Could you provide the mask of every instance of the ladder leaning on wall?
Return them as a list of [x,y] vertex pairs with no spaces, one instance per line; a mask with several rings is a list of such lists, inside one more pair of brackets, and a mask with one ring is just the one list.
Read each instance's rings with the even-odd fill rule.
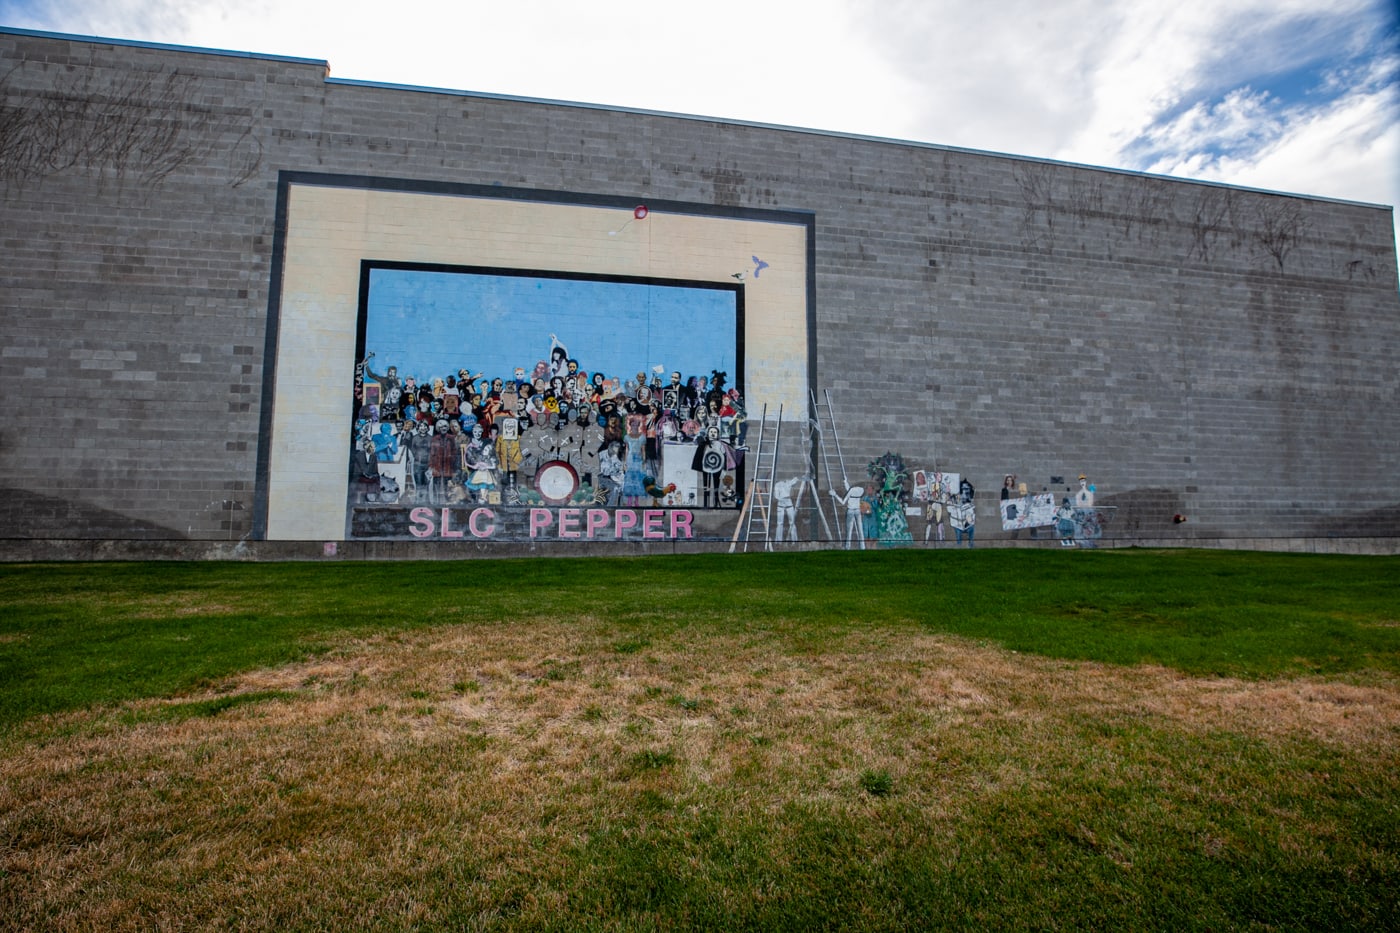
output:
[[745,553],[751,539],[764,540],[766,549],[771,550],[772,491],[781,431],[783,407],[779,406],[776,422],[769,422],[768,409],[765,403],[760,421],[757,442],[754,448],[752,462],[753,470],[729,550],[733,554],[742,535]]

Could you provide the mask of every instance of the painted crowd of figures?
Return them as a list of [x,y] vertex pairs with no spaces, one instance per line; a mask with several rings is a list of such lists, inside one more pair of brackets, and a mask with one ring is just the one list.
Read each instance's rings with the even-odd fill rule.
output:
[[628,379],[585,370],[553,334],[549,360],[539,360],[530,371],[518,366],[510,376],[472,373],[469,367],[438,376],[401,375],[396,364],[375,372],[372,352],[357,366],[355,377],[355,423],[352,442],[352,501],[371,504],[482,502],[510,506],[570,503],[615,506],[662,505],[695,508],[732,508],[738,505],[748,417],[738,388],[727,387],[727,373],[713,370],[706,376],[638,372]]

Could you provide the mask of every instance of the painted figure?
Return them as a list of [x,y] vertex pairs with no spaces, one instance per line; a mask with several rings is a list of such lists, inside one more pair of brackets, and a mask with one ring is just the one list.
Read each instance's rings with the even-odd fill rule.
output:
[[399,447],[398,437],[392,425],[383,422],[379,427],[379,431],[374,437],[374,445],[376,460],[380,462],[392,462],[397,458]]
[[482,426],[478,425],[473,428],[472,439],[463,452],[463,461],[467,489],[473,493],[477,500],[483,502],[487,501],[487,493],[497,487],[497,479],[496,475],[497,461],[494,448],[486,438]]
[[899,547],[912,543],[913,539],[909,529],[906,514],[904,485],[909,475],[901,455],[891,452],[887,453],[868,464],[867,471],[875,486],[867,519],[867,537],[877,538],[883,547]]
[[806,476],[797,476],[774,484],[774,499],[777,515],[777,524],[774,540],[781,542],[785,540],[797,541],[796,516]]
[[1076,526],[1075,511],[1068,496],[1063,499],[1060,508],[1056,510],[1055,517],[1056,522],[1055,526],[1060,539],[1061,547],[1075,547],[1075,532]]
[[549,369],[549,375],[561,377],[568,375],[569,355],[567,349],[559,340],[555,334],[550,334],[551,345]]
[[[1003,486],[1000,491],[1000,502],[1006,503],[1015,498],[1019,498],[1017,494],[1016,483],[1016,478],[1014,474],[1006,474],[1004,477]],[[1014,539],[1019,536],[1019,529],[1012,529],[1009,536]],[[1006,505],[1001,507],[1005,515]]]
[[700,474],[704,507],[717,507],[719,503],[719,480],[726,464],[725,448],[718,438],[718,427],[712,425],[696,438],[695,453],[692,459],[691,468]]
[[366,357],[363,364],[365,378],[378,384],[382,399],[391,388],[402,388],[402,383],[398,375],[397,366],[388,366],[384,375],[375,374],[369,367],[369,360],[374,358],[375,354],[371,352]]
[[413,423],[413,432],[408,441],[415,487],[415,496],[422,497],[429,491],[428,472],[431,457],[432,435],[431,427],[425,422]]
[[523,457],[519,435],[519,421],[512,416],[498,420],[499,432],[495,442],[496,457],[499,469],[504,471],[506,486],[516,486],[517,474],[522,462]]
[[449,433],[447,420],[439,420],[435,425],[429,448],[429,470],[430,486],[429,501],[434,504],[441,504],[447,500],[447,483],[455,475],[457,468],[457,448]]
[[1087,478],[1084,474],[1080,474],[1078,478],[1079,489],[1075,497],[1075,506],[1082,509],[1087,508],[1092,508],[1094,504],[1095,492],[1095,487],[1089,484]]
[[844,495],[838,495],[835,490],[830,490],[830,494],[837,503],[844,507],[846,516],[845,535],[842,546],[846,549],[850,549],[853,540],[859,540],[861,550],[867,549],[862,524],[862,504],[866,491],[862,486],[850,486]]
[[626,470],[623,460],[623,445],[617,441],[606,445],[598,459],[598,471],[600,478],[599,488],[605,492],[604,505],[615,506],[620,503]]
[[630,506],[641,504],[648,494],[645,487],[646,475],[645,451],[646,439],[643,433],[643,419],[639,416],[628,416],[626,423],[626,433],[623,438],[626,451],[625,474],[622,491],[624,503]]
[[932,532],[936,531],[937,541],[942,542],[946,539],[943,525],[944,503],[940,495],[934,495],[928,500],[925,513],[926,523],[925,536],[924,541],[928,541]]
[[[960,496],[949,506],[949,520],[955,532],[956,544],[961,544],[965,534],[968,548],[973,548],[976,518],[975,505],[972,494],[968,493]],[[971,489],[971,484],[963,480],[964,489]]]

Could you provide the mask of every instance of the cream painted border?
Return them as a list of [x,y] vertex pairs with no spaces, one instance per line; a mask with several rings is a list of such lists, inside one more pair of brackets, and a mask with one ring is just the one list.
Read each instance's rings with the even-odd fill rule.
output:
[[[744,272],[746,393],[752,417],[766,404],[770,413],[781,407],[788,419],[807,419],[807,227],[802,224],[651,211],[644,219],[635,219],[631,209],[293,183],[289,187],[267,488],[267,539],[272,540],[338,540],[344,537],[348,461],[346,403],[353,389],[361,260],[417,262],[725,282]],[[755,279],[752,256],[769,264]]]

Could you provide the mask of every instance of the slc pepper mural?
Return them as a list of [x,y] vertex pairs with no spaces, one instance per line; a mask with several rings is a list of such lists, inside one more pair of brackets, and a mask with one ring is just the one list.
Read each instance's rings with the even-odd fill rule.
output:
[[362,271],[361,360],[356,366],[349,449],[352,465],[347,496],[348,537],[463,538],[674,538],[694,535],[691,510],[736,510],[741,503],[747,418],[740,385],[730,385],[730,373],[742,373],[742,289],[729,284],[685,283],[368,262]]

